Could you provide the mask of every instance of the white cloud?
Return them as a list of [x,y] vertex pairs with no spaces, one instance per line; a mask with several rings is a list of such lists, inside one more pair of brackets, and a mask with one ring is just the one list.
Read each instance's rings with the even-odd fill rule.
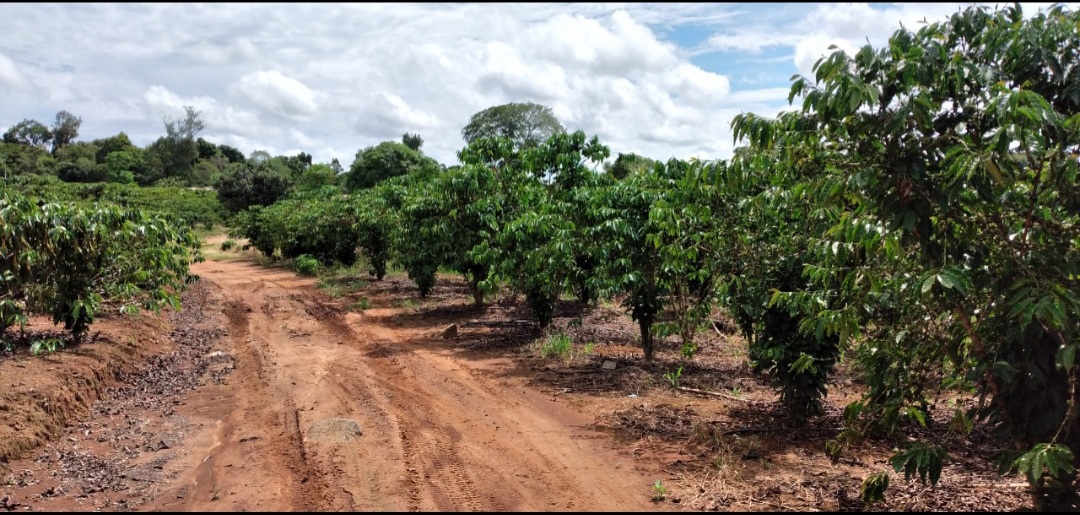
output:
[[801,39],[796,46],[794,60],[800,74],[811,79],[814,79],[813,67],[817,61],[833,52],[830,47],[834,46],[852,56],[857,52],[857,46],[845,40],[821,33],[815,33]]
[[742,31],[738,32],[727,32],[715,34],[709,37],[705,45],[704,51],[724,51],[758,53],[767,48],[781,46],[791,46],[799,41],[799,36],[795,34],[776,32],[761,32]]
[[16,63],[2,53],[0,53],[0,89],[13,93],[21,93],[26,92],[32,89],[31,84],[20,70]]
[[287,76],[276,70],[254,72],[243,76],[230,89],[231,93],[250,102],[270,115],[294,121],[306,120],[316,113],[318,109],[316,98],[320,95],[296,79]]
[[226,43],[219,43],[202,40],[198,41],[193,45],[181,51],[187,55],[195,62],[214,66],[235,65],[254,61],[258,56],[258,51],[250,38],[244,37],[238,37]]
[[320,145],[319,141],[311,138],[301,131],[294,128],[290,128],[289,133],[293,141],[305,148],[312,148]]
[[902,23],[913,29],[924,15],[932,21],[956,12],[958,4],[813,5],[593,3],[547,4],[46,4],[16,3],[0,5],[0,124],[11,125],[27,117],[48,123],[61,108],[84,118],[81,140],[126,133],[141,146],[164,134],[161,117],[180,118],[184,105],[195,105],[206,125],[203,137],[250,152],[257,149],[309,152],[318,163],[338,158],[347,168],[357,150],[412,131],[425,139],[424,152],[449,165],[463,144],[460,131],[473,113],[505,102],[535,102],[550,106],[566,127],[597,136],[615,152],[635,152],[663,159],[675,156],[724,157],[732,151],[730,119],[742,111],[771,116],[787,104],[788,79],[795,72],[806,74],[831,43],[852,51],[867,41],[879,46]]
[[257,149],[256,138],[280,134],[280,127],[264,125],[256,114],[224,104],[214,98],[205,96],[183,97],[160,85],[153,85],[142,95],[148,117],[157,121],[163,133],[162,118],[180,119],[185,116],[184,106],[192,106],[199,114],[200,120],[204,122],[207,131],[235,135],[245,142],[239,149],[246,152]]

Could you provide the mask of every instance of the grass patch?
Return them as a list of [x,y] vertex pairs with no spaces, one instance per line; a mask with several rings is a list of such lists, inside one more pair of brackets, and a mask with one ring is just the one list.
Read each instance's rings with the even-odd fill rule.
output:
[[542,358],[557,358],[569,364],[577,357],[591,355],[595,353],[596,343],[591,341],[579,346],[574,344],[570,336],[563,332],[555,332],[540,340],[535,341],[531,347],[532,351]]
[[314,258],[306,254],[304,254],[296,258],[294,262],[294,266],[297,272],[298,273],[303,276],[312,276],[316,275],[320,267],[318,261]]
[[351,266],[347,267],[340,266],[321,269],[316,286],[329,296],[335,299],[350,295],[367,287],[369,281],[360,277],[367,275],[368,264],[362,260],[359,260]]
[[362,296],[354,301],[348,305],[348,311],[362,311],[371,308],[371,304],[370,300],[366,297]]

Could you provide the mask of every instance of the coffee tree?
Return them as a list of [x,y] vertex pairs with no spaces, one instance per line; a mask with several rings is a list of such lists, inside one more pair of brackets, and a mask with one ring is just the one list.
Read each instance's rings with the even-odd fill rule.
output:
[[54,203],[31,200],[5,188],[0,188],[0,283],[0,333],[12,325],[25,323],[29,314],[47,313],[80,341],[105,304],[118,304],[121,312],[129,313],[144,309],[158,310],[163,306],[179,307],[180,292],[196,277],[189,274],[189,263],[201,260],[198,239],[188,226],[169,217],[149,214],[140,210],[128,210],[105,203],[91,209],[71,203]]
[[[1025,19],[1018,5],[993,12],[980,6],[955,14],[947,21],[895,32],[885,48],[864,47],[854,57],[838,51],[816,63],[814,80],[797,77],[790,96],[802,98],[801,110],[742,133],[756,150],[805,145],[820,149],[821,173],[804,183],[815,205],[845,208],[816,246],[818,269],[807,269],[815,289],[779,295],[776,302],[812,314],[827,334],[861,334],[864,355],[888,355],[866,366],[871,394],[849,409],[852,420],[869,417],[874,424],[929,421],[921,383],[943,376],[948,380],[967,379],[991,400],[969,415],[987,419],[1013,442],[1013,449],[1000,455],[1004,468],[1023,472],[1035,488],[1040,507],[1048,490],[1067,491],[1080,445],[1076,351],[1080,326],[1080,298],[1077,294],[1080,257],[1080,192],[1077,185],[1080,121],[1080,14],[1059,6]],[[940,471],[940,463],[927,455],[900,454],[897,470],[916,461]],[[863,266],[840,269],[861,252]],[[907,360],[896,366],[883,365],[897,359]]]

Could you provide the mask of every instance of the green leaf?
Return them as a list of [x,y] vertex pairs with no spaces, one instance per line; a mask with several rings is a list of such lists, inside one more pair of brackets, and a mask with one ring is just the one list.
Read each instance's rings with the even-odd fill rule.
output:
[[1059,350],[1056,362],[1059,368],[1065,370],[1069,370],[1073,368],[1075,361],[1076,344],[1071,344],[1067,345],[1062,345]]

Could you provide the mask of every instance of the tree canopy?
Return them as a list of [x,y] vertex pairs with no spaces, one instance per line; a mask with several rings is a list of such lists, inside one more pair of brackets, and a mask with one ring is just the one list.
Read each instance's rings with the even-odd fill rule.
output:
[[394,141],[386,141],[374,146],[365,148],[357,152],[356,157],[345,177],[344,184],[348,190],[355,190],[369,188],[381,181],[389,178],[408,174],[423,167],[439,167],[435,161],[403,143]]
[[467,144],[479,138],[486,137],[502,137],[511,139],[520,148],[529,148],[534,147],[545,141],[552,135],[565,132],[565,128],[555,116],[550,107],[529,102],[527,103],[511,103],[490,107],[473,115],[466,126],[462,130],[462,135]]

